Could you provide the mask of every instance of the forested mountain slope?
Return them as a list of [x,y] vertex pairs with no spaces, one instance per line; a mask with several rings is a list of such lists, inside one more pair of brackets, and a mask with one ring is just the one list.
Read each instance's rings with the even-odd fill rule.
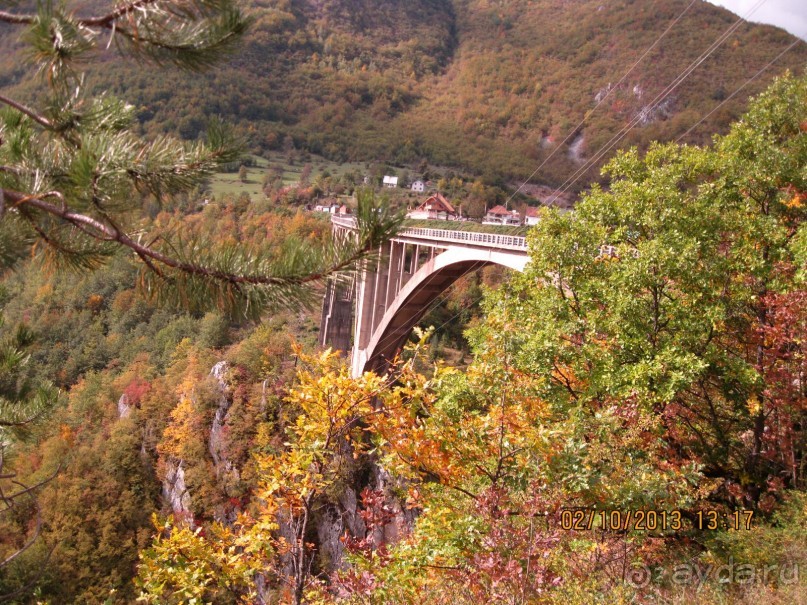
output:
[[[337,159],[413,162],[425,159],[499,177],[526,176],[555,148],[679,14],[682,18],[598,109],[580,131],[572,152],[564,145],[535,179],[557,185],[640,112],[645,117],[623,143],[642,145],[654,139],[673,139],[684,133],[791,43],[791,35],[770,26],[743,24],[658,108],[653,102],[657,95],[737,19],[733,14],[700,0],[689,8],[687,0],[622,0],[617,2],[549,0],[385,0],[377,2],[366,0],[251,0],[249,11],[256,19],[241,53],[228,64],[202,76],[138,68],[111,58],[94,80],[99,90],[108,88],[140,108],[139,117],[146,132],[175,131],[187,138],[197,138],[209,116],[219,114],[238,125],[256,151],[296,146]],[[741,113],[747,96],[760,90],[786,67],[802,72],[807,51],[799,44],[745,90],[704,121],[689,138],[701,143]],[[0,41],[0,87],[31,87],[30,75],[12,50],[17,33],[3,29]]]

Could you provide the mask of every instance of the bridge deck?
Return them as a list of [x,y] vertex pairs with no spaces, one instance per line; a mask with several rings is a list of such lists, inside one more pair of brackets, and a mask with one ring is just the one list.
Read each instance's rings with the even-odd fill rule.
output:
[[[407,243],[420,244],[425,244],[437,247],[446,247],[439,244],[459,245],[485,249],[504,250],[527,253],[527,243],[525,237],[502,234],[454,230],[423,228],[405,228],[400,231],[393,240]],[[333,216],[331,220],[334,225],[348,229],[356,229],[356,223],[354,217]]]

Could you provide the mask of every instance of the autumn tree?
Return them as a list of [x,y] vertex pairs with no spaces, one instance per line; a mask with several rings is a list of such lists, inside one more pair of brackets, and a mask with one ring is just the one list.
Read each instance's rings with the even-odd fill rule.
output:
[[[298,347],[301,362],[297,384],[285,398],[294,416],[287,428],[287,445],[281,452],[255,454],[259,485],[255,493],[259,509],[252,517],[243,514],[233,529],[214,523],[207,538],[171,523],[160,525],[153,547],[142,554],[138,581],[143,591],[142,600],[155,603],[180,602],[192,594],[209,601],[223,588],[249,603],[259,574],[272,593],[284,603],[304,604],[308,594],[323,581],[317,569],[317,546],[314,534],[316,520],[355,477],[356,459],[371,446],[365,435],[368,417],[373,414],[373,401],[383,390],[385,383],[381,377],[369,373],[357,381],[351,378],[348,367],[332,352],[328,351],[316,357],[303,355]],[[179,559],[181,566],[172,564]]]
[[[396,366],[384,382],[369,374],[354,382],[327,355],[312,363],[288,399],[300,410],[281,451],[258,454],[263,463],[259,521],[278,523],[270,532],[275,561],[268,566],[290,602],[369,604],[586,603],[599,594],[609,603],[658,598],[652,578],[648,590],[631,583],[634,566],[715,556],[723,543],[759,560],[797,549],[804,538],[803,522],[737,537],[738,531],[705,536],[692,523],[698,511],[752,508],[760,518],[781,504],[788,517],[803,518],[803,491],[805,404],[805,266],[807,235],[804,225],[807,78],[784,77],[753,103],[746,118],[708,148],[656,144],[646,154],[626,150],[609,164],[610,189],[594,188],[570,214],[547,210],[529,236],[530,262],[525,272],[485,293],[486,320],[466,331],[475,357],[463,371],[442,367],[421,373],[414,362]],[[324,505],[351,465],[351,453],[367,453],[369,435],[377,462],[400,481],[394,495],[364,490],[359,507],[365,530],[344,535],[348,566],[333,570],[327,581],[313,570],[317,539],[311,532],[311,513]],[[564,510],[677,511],[677,522],[655,532],[605,526],[600,517],[577,531],[562,526]],[[406,510],[417,512],[411,531],[390,544],[376,538],[393,515],[393,498]],[[140,576],[152,592],[159,589],[159,564],[146,557]],[[231,543],[227,538],[207,545],[217,551]]]
[[[348,603],[589,603],[593,595],[607,595],[608,602],[630,602],[644,596],[629,583],[634,564],[675,560],[674,549],[708,551],[715,543],[692,527],[696,510],[750,508],[764,514],[779,506],[803,517],[803,490],[804,486],[805,398],[804,196],[807,135],[804,130],[807,79],[787,76],[755,101],[746,117],[709,148],[656,144],[646,154],[624,151],[607,166],[611,188],[592,190],[570,214],[547,211],[529,237],[531,263],[507,285],[489,291],[485,301],[486,321],[468,332],[476,359],[466,371],[440,370],[433,376],[405,375],[372,417],[372,430],[383,439],[387,467],[412,481],[407,503],[421,511],[412,534],[375,557],[358,548],[351,554],[351,567],[334,573],[331,602],[346,594]],[[560,510],[679,510],[681,524],[675,532],[608,531],[596,517],[589,532],[559,531]],[[789,548],[802,557],[803,523],[776,530],[793,540],[783,547],[773,530],[761,529],[753,539],[730,532],[718,534],[717,543],[743,544],[743,556],[769,562]]]

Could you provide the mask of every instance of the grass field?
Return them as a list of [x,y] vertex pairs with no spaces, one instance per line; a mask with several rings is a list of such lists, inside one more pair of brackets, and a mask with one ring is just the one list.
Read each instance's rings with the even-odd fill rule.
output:
[[[309,161],[301,161],[289,164],[286,157],[278,153],[268,157],[251,156],[253,166],[248,166],[246,182],[240,180],[238,172],[218,173],[211,178],[209,187],[212,194],[218,199],[224,196],[237,197],[246,192],[254,202],[264,197],[262,189],[264,177],[269,170],[278,166],[283,169],[283,183],[288,186],[298,182],[305,163],[310,163],[312,167],[311,176],[312,181],[320,174],[327,170],[332,176],[341,175],[348,171],[356,171],[363,176],[367,172],[367,165],[360,163],[338,164],[312,154]],[[422,227],[492,233],[504,233],[512,235],[526,235],[527,227],[520,227],[489,225],[471,222],[424,220],[413,220],[409,219],[404,222],[406,227]],[[416,202],[426,194],[416,194],[406,189],[397,189],[393,191],[388,190],[379,193],[390,197],[394,207],[403,208]]]
[[349,163],[339,164],[313,154],[290,164],[287,157],[280,153],[272,153],[269,157],[251,156],[254,166],[247,166],[247,181],[242,183],[237,172],[215,174],[210,181],[210,192],[217,197],[224,195],[238,196],[246,191],[253,199],[263,196],[262,188],[264,177],[270,169],[279,167],[283,172],[283,185],[290,185],[299,182],[302,171],[306,164],[311,164],[312,169],[310,178],[311,182],[319,175],[327,170],[332,176],[340,176],[349,171],[358,171],[363,175],[367,172],[367,166],[363,163]]

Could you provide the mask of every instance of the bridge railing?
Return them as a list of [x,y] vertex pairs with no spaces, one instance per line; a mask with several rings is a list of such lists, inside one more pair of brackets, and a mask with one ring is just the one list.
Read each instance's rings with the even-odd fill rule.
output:
[[355,229],[356,226],[354,217],[347,216],[333,215],[331,219],[332,224],[342,227],[350,229]]
[[[400,231],[395,239],[412,238],[429,240],[433,241],[475,245],[493,248],[522,251],[527,251],[526,237],[520,236],[513,236],[501,234],[426,228],[408,228]],[[333,216],[331,220],[334,225],[350,229],[355,228],[355,218],[343,216]]]
[[486,247],[498,248],[522,251],[527,251],[526,237],[490,233],[424,228],[411,228],[400,231],[398,237],[411,237],[448,242],[482,245]]

